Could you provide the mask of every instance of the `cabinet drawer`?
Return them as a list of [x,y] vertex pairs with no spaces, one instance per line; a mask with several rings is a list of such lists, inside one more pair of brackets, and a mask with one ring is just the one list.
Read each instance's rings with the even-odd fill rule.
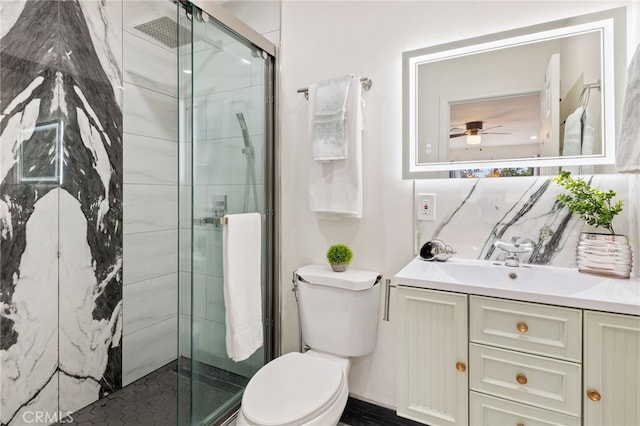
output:
[[470,388],[474,390],[542,408],[553,410],[574,416],[580,416],[581,408],[581,365],[557,360],[474,344],[470,344],[469,351],[469,372]]
[[582,311],[577,309],[565,308],[475,296],[470,296],[470,338],[472,342],[480,343],[573,361],[580,362],[582,349]]
[[470,425],[475,426],[493,426],[497,425],[508,426],[580,426],[580,418],[561,414],[485,395],[474,392],[470,392]]

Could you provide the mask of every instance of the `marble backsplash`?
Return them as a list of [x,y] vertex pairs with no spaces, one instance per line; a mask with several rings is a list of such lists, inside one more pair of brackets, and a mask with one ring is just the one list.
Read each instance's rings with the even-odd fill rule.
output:
[[[530,238],[538,243],[538,250],[521,258],[522,262],[576,268],[575,249],[580,233],[584,231],[595,231],[576,216],[572,214],[556,200],[556,195],[565,190],[545,177],[514,177],[506,178],[420,180],[414,183],[414,194],[436,194],[435,221],[415,221],[415,254],[425,242],[435,238],[441,239],[454,248],[458,257],[478,259],[504,259],[504,253],[494,248],[493,243],[495,238],[508,241],[513,237]],[[638,250],[639,241],[637,220],[640,201],[632,196],[637,193],[638,180],[634,176],[609,174],[605,175],[583,176],[587,181],[604,190],[613,189],[617,194],[616,198],[624,201],[624,211],[613,220],[616,233],[627,235],[631,242],[634,258],[634,267],[632,274],[637,276],[639,267]]]

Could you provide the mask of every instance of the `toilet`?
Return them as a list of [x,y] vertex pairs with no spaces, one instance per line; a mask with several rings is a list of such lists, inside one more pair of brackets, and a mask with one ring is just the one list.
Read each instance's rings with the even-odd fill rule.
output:
[[294,274],[294,288],[298,302],[303,341],[310,349],[303,353],[293,352],[278,357],[261,368],[250,380],[244,392],[236,424],[240,426],[292,426],[309,425],[328,426],[337,424],[345,407],[349,395],[348,376],[351,358],[369,354],[373,350],[376,337],[379,292],[381,275],[375,272],[353,269],[338,273],[333,271],[328,265],[310,265],[299,268]]

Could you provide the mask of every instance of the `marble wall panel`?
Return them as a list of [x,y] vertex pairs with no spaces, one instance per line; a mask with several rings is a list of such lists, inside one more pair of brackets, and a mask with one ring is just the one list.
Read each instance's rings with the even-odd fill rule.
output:
[[0,215],[1,274],[0,350],[1,424],[23,424],[25,410],[36,407],[51,417],[62,411],[73,411],[120,388],[122,384],[121,348],[122,256],[122,1],[112,0],[99,2],[27,0],[3,3],[0,18],[0,77],[2,81],[0,100],[3,110],[0,116]]
[[[517,177],[513,178],[455,179],[424,180],[415,181],[415,194],[431,193],[436,195],[435,222],[415,221],[416,232],[415,249],[417,254],[420,246],[430,239],[438,238],[451,245],[460,257],[504,260],[504,253],[494,248],[493,243],[496,238],[508,241],[513,237],[530,238],[538,243],[538,247],[533,253],[520,257],[523,262],[566,267],[576,267],[575,249],[580,232],[592,230],[557,201],[556,195],[565,190],[544,177]],[[596,175],[582,177],[604,190],[613,189],[618,193],[617,199],[622,199],[627,207],[614,221],[615,232],[633,236],[631,200],[627,199],[629,192],[628,177],[623,175]]]

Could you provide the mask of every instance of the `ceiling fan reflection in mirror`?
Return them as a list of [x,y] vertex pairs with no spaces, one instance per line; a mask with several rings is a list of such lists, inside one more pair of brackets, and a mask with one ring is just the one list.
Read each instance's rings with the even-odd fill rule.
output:
[[450,129],[450,139],[459,137],[466,136],[466,143],[469,145],[476,145],[480,144],[482,140],[480,135],[491,134],[504,134],[506,135],[511,133],[505,132],[487,132],[490,130],[502,127],[502,125],[497,125],[493,126],[483,129],[483,121],[471,121],[465,123],[465,128],[463,129],[459,127],[454,127]]

